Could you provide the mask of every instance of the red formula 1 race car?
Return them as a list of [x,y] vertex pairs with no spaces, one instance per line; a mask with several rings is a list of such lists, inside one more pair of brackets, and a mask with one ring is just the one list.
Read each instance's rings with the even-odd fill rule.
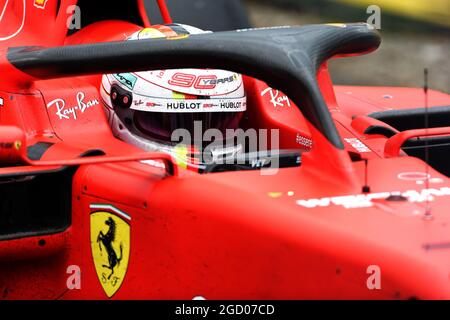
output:
[[[68,9],[76,0],[2,0],[0,10],[0,299],[191,299],[198,297],[213,299],[450,299],[450,121],[450,95],[421,89],[352,87],[332,86],[326,63],[330,58],[366,54],[376,49],[381,42],[379,33],[368,24],[332,24],[208,33],[171,23],[163,1],[159,1],[167,25],[151,26],[139,0],[137,4],[146,28],[124,20],[101,19],[75,32],[67,32]],[[207,137],[200,135],[201,143],[167,145],[150,151],[129,138],[145,132],[152,143],[178,127],[191,134],[192,122],[197,119],[209,129],[237,129],[258,134],[258,149],[247,153],[248,135],[239,147],[202,148]],[[157,87],[158,96],[145,94],[146,82]],[[202,157],[207,150],[213,156],[206,162]],[[237,94],[244,87],[246,95]]]

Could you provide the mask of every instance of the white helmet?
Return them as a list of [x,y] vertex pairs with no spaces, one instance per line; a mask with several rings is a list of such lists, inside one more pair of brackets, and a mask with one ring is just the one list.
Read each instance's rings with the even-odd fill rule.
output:
[[[113,74],[103,75],[101,93],[104,102],[110,125],[115,136],[124,141],[147,150],[168,150],[177,143],[171,141],[172,132],[177,129],[187,129],[193,136],[194,121],[201,121],[203,130],[214,128],[218,129],[225,133],[225,129],[237,129],[247,105],[242,76],[236,73],[222,70],[204,69],[179,69]],[[191,34],[206,33],[201,30],[190,26],[178,24],[151,26],[131,35],[130,41],[150,38],[175,37]]]

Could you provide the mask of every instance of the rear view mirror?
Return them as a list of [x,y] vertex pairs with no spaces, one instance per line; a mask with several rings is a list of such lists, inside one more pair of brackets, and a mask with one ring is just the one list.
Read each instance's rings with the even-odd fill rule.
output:
[[144,152],[123,156],[96,156],[68,159],[61,159],[49,161],[33,161],[29,159],[27,154],[26,137],[24,131],[17,127],[13,126],[0,126],[0,168],[13,165],[24,165],[34,167],[70,166],[78,166],[82,165],[133,161],[156,160],[163,161],[167,176],[177,176],[178,172],[177,167],[174,162],[171,155],[165,153],[151,152]]

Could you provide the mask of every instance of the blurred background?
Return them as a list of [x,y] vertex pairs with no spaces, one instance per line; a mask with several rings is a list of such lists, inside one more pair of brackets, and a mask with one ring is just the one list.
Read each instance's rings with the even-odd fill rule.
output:
[[[331,75],[336,84],[348,84],[390,86],[423,86],[423,70],[426,66],[430,71],[430,86],[435,89],[450,93],[450,0],[241,0],[166,0],[176,22],[183,22],[214,31],[230,30],[239,28],[287,25],[299,25],[315,23],[346,22],[366,22],[373,13],[367,13],[367,8],[371,5],[377,5],[381,10],[380,30],[383,40],[381,47],[376,52],[366,56],[333,60],[330,64]],[[154,24],[160,21],[154,0],[146,2]]]
[[450,0],[342,0],[338,1],[324,0],[246,0],[245,4],[253,24],[257,26],[290,25],[301,24],[335,22],[351,22],[366,21],[370,15],[366,11],[369,5],[378,5],[381,10],[381,32],[383,39],[382,45],[376,52],[366,56],[333,60],[330,64],[330,71],[334,81],[339,84],[350,84],[392,86],[423,86],[423,68],[428,67],[430,71],[430,87],[450,93]]

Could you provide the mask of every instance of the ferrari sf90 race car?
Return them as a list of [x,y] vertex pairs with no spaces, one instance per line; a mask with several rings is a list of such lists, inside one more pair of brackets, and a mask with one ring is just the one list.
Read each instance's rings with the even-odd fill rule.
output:
[[379,32],[366,23],[291,26],[212,33],[172,21],[164,1],[158,1],[165,24],[152,26],[140,0],[129,5],[137,10],[132,21],[124,15],[99,16],[80,30],[72,30],[66,22],[77,9],[75,0],[2,0],[0,10],[0,299],[222,299],[450,299],[450,95],[426,88],[333,86],[326,63],[331,59],[365,54],[376,50],[382,41]]

